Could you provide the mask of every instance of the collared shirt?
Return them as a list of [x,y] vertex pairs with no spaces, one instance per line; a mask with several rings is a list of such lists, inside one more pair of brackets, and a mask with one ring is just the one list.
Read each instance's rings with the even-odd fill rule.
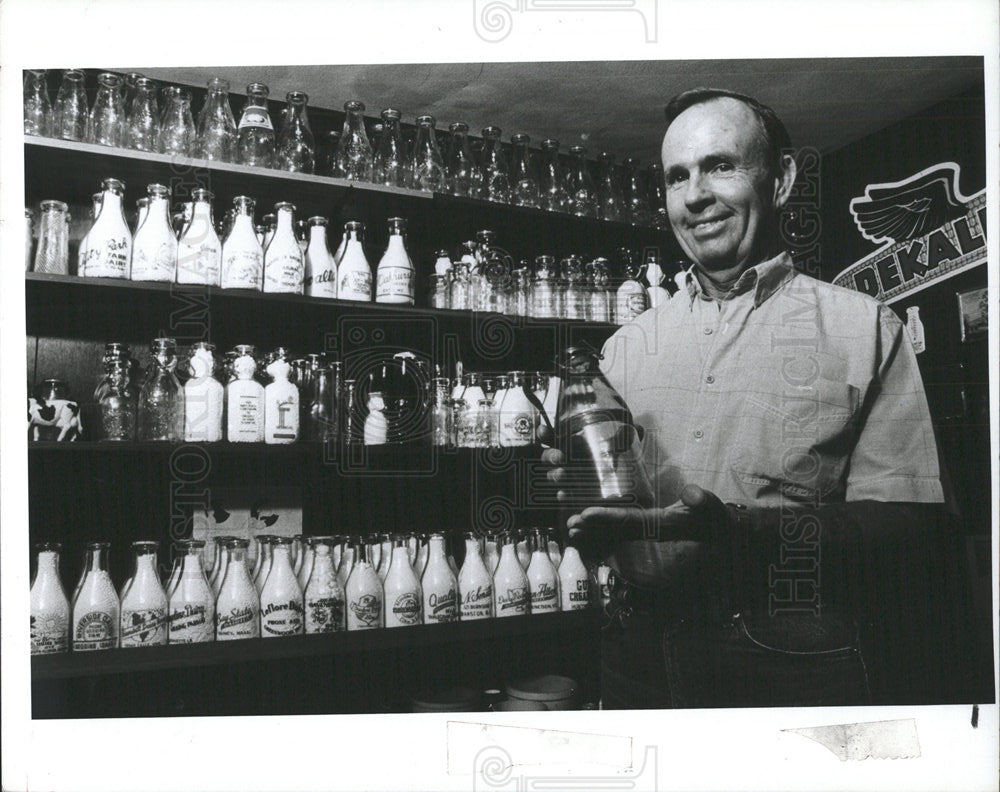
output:
[[602,370],[629,405],[636,422],[645,429],[643,453],[661,507],[676,501],[685,484],[698,484],[726,501],[767,508],[800,501],[814,505],[847,500],[938,502],[943,500],[933,431],[915,355],[896,314],[879,301],[796,272],[788,253],[747,269],[723,300],[715,300],[704,294],[692,272],[687,275],[687,286],[654,310],[647,311],[610,338],[604,346]]

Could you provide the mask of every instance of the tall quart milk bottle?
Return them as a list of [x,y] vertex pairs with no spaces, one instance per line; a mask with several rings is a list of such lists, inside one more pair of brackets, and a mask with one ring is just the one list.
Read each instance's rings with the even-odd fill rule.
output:
[[154,541],[138,541],[132,543],[134,558],[134,573],[131,583],[123,594],[120,607],[120,643],[122,648],[133,648],[167,644],[167,615],[168,603],[166,594],[161,584],[157,569],[158,543]]
[[102,184],[103,191],[99,213],[86,238],[87,244],[86,258],[83,264],[86,277],[96,277],[126,279],[130,278],[130,266],[132,258],[132,235],[124,216],[122,205],[125,188],[125,184],[117,179],[111,178],[104,180]]
[[69,646],[70,606],[59,575],[59,556],[62,546],[58,543],[44,543],[36,545],[36,572],[30,588],[30,643],[31,655],[68,652]]
[[376,302],[382,303],[414,305],[414,267],[405,247],[404,240],[406,222],[404,218],[394,217],[388,219],[389,237],[387,248],[378,265],[377,274]]
[[189,367],[191,376],[184,385],[185,435],[185,442],[217,442],[223,439],[222,423],[224,400],[224,387],[213,375],[215,364],[213,344],[206,342],[195,342],[191,348]]
[[216,641],[260,638],[260,600],[247,568],[247,540],[236,538],[229,541],[226,546],[228,557],[225,569],[225,574],[216,603]]
[[499,404],[499,446],[504,447],[531,446],[535,441],[536,412],[527,397],[522,387],[525,383],[525,372],[521,371],[510,372],[508,388],[503,392],[502,400]]
[[304,609],[303,592],[293,572],[290,557],[292,538],[284,536],[274,536],[271,541],[272,545],[272,555],[271,568],[260,594],[261,637],[281,637],[300,634],[304,632],[303,619]]
[[328,541],[330,537],[314,537],[310,536],[304,538],[303,546],[300,552],[300,557],[296,564],[298,568],[295,572],[297,579],[304,593],[310,576],[315,558],[315,548],[320,541]]
[[372,276],[371,267],[364,254],[363,245],[364,226],[362,222],[350,221],[345,224],[346,241],[343,252],[337,263],[338,290],[338,298],[344,300],[368,302],[372,301]]
[[223,245],[222,258],[221,287],[225,289],[247,289],[261,291],[263,283],[264,253],[261,243],[256,236],[253,220],[255,201],[247,196],[238,196],[232,200],[235,213],[232,227]]
[[110,545],[106,542],[93,542],[86,545],[83,577],[73,600],[72,615],[72,651],[77,652],[117,648],[119,636],[120,601],[107,570],[107,556]]
[[460,619],[464,621],[492,618],[494,614],[493,577],[484,564],[480,548],[480,541],[476,533],[468,532],[464,534],[465,544],[465,557],[458,578],[460,602]]
[[337,266],[329,250],[327,235],[327,218],[320,216],[309,217],[308,242],[305,252],[305,268],[304,291],[307,296],[330,299],[337,298]]
[[[103,197],[103,192],[97,192],[92,195],[91,227],[82,238],[78,247],[77,270],[76,274],[80,277],[85,277],[87,274],[86,269],[88,257],[88,250],[90,234],[93,228],[94,223],[99,215],[101,208]],[[33,259],[30,258],[30,241],[25,251],[28,258],[26,265],[29,270]],[[148,203],[146,198],[139,199]],[[30,240],[30,234],[27,234],[28,239]]]
[[459,620],[458,581],[448,564],[445,552],[445,538],[443,534],[435,533],[429,536],[427,560],[421,580],[424,620],[426,624],[451,622]]
[[270,444],[287,444],[295,442],[299,435],[299,420],[300,416],[298,387],[289,381],[290,365],[287,360],[288,353],[285,348],[279,347],[271,355],[271,361],[266,368],[266,373],[274,380],[264,388],[264,442]]
[[405,537],[398,535],[393,539],[392,556],[389,569],[384,584],[385,627],[389,628],[418,625],[422,623],[422,611],[423,597],[420,583],[413,571],[410,561]]
[[177,548],[182,551],[180,571],[176,585],[169,594],[169,619],[168,644],[196,643],[213,641],[215,637],[215,596],[205,576],[201,558],[201,552],[205,543],[199,540],[188,539],[177,542]]
[[305,630],[306,634],[319,633],[339,632],[346,630],[345,592],[338,580],[334,564],[328,537],[318,537],[314,543],[312,563],[304,594],[305,616]]
[[275,204],[277,227],[264,252],[264,277],[263,292],[268,293],[286,293],[303,294],[304,268],[303,254],[295,235],[294,205],[286,201]]
[[647,294],[650,309],[654,309],[669,300],[670,296],[669,292],[661,286],[664,274],[660,264],[659,253],[655,250],[650,250],[645,253],[646,277],[648,285]]
[[368,546],[360,542],[356,547],[357,555],[346,586],[347,615],[347,631],[354,631],[384,627],[383,598],[383,587],[371,563],[368,553]]
[[191,220],[185,227],[178,240],[177,261],[177,283],[182,284],[194,284],[210,286],[219,286],[221,281],[222,245],[215,228],[212,206],[213,194],[208,190],[199,188],[192,191],[193,204]]
[[530,610],[530,587],[524,569],[518,559],[516,540],[512,534],[503,534],[500,560],[493,580],[495,613],[497,618],[528,614]]
[[226,385],[227,419],[227,441],[232,442],[264,442],[265,432],[264,387],[254,377],[257,366],[254,356],[254,348],[249,345],[238,345],[235,349],[237,356],[233,363],[236,378]]
[[175,282],[177,275],[178,242],[171,224],[170,209],[170,190],[165,185],[151,184],[147,188],[149,206],[145,221],[136,231],[132,245],[131,280],[138,281]]
[[563,611],[586,609],[590,603],[591,582],[590,577],[577,549],[568,543],[563,553],[561,562],[558,569],[560,587],[561,607]]
[[560,607],[557,572],[548,555],[547,543],[541,533],[536,533],[534,546],[526,573],[529,585],[531,602],[529,611],[534,614],[559,611]]

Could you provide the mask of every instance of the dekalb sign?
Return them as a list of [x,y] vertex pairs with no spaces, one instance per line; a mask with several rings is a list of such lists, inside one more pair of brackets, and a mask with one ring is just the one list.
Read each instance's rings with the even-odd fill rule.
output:
[[986,198],[985,189],[968,198],[959,192],[959,165],[945,161],[899,182],[876,184],[866,187],[864,196],[851,200],[850,209],[860,233],[872,242],[884,243],[882,247],[842,271],[833,281],[837,285],[866,293],[886,303],[891,303],[908,294],[986,262]]

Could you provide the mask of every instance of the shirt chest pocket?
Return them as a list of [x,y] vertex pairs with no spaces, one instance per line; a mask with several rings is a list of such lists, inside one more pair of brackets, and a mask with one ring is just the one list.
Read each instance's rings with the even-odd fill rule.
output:
[[859,391],[853,385],[819,378],[810,387],[798,393],[780,394],[753,393],[747,395],[741,409],[731,459],[732,472],[745,484],[758,488],[758,493],[777,491],[793,499],[810,500],[842,493],[845,467],[855,444]]

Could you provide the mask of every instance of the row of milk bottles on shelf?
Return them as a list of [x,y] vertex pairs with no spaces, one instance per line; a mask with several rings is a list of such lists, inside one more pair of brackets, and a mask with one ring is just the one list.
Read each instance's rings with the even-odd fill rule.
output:
[[212,193],[205,189],[193,189],[179,235],[171,224],[169,187],[158,184],[148,185],[147,197],[139,200],[135,233],[130,231],[123,209],[125,184],[116,178],[104,179],[102,192],[94,194],[94,223],[80,243],[77,273],[81,276],[212,286],[277,293],[303,294],[314,297],[395,304],[414,304],[414,268],[405,246],[406,220],[398,217],[388,218],[389,240],[374,277],[364,253],[364,223],[347,221],[338,251],[331,255],[327,237],[327,218],[317,215],[308,219],[308,232],[301,241],[296,237],[295,206],[285,201],[275,204],[274,225],[254,226],[255,199],[237,195],[226,223],[228,230],[221,239],[213,219]]

